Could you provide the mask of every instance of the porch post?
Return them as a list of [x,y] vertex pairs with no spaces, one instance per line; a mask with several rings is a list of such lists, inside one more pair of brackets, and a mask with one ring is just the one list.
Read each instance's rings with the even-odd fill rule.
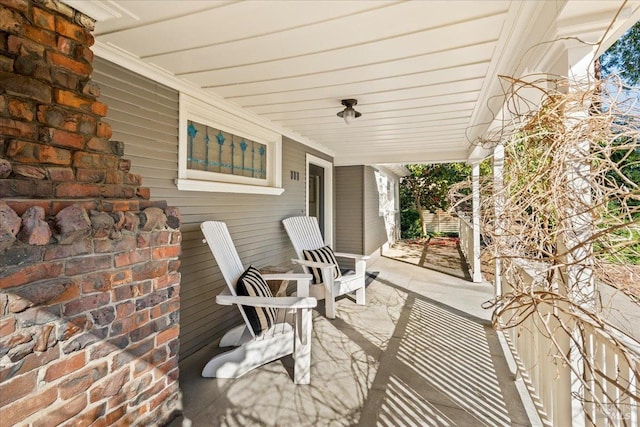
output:
[[479,173],[479,162],[474,162],[472,165],[472,217],[473,239],[472,270],[472,281],[479,284],[482,280],[480,257],[481,244],[480,243],[480,202]]
[[[504,203],[504,197],[503,193],[504,189],[503,175],[504,159],[504,144],[498,143],[494,149],[493,164],[493,180],[494,202],[495,231],[497,240],[501,238],[503,227]],[[494,279],[495,295],[498,297],[502,295],[501,270],[501,259],[497,256],[494,261],[495,263],[495,272]]]
[[[590,148],[590,140],[584,140],[568,149],[569,157],[564,165],[567,187],[570,191],[566,203],[564,231],[559,243],[566,254],[566,266],[561,272],[561,281],[565,287],[564,291],[573,302],[591,310],[595,302],[595,283],[592,265],[593,247],[583,243],[588,241],[594,231],[594,223],[591,217]],[[571,411],[561,413],[560,422],[575,427],[582,427],[588,425],[582,400],[587,398],[581,386],[580,377],[584,376],[584,362],[580,350],[587,345],[576,330],[570,340],[568,335],[562,340],[566,346],[565,351],[569,351],[572,370],[565,375],[566,397]],[[579,45],[567,47],[567,56],[569,68],[569,75],[579,86],[593,81],[592,62],[595,52],[592,46]],[[569,106],[566,121],[567,128],[581,126],[585,117],[589,114],[583,104]],[[576,86],[568,90],[577,90]]]

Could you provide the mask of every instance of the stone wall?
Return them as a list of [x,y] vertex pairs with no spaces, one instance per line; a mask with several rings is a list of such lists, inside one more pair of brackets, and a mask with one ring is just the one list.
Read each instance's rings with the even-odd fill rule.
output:
[[54,426],[123,425],[162,425],[181,405],[178,384],[178,320],[180,277],[180,212],[161,201],[150,201],[150,191],[142,185],[142,177],[129,172],[130,162],[124,158],[124,143],[111,140],[111,127],[101,119],[107,115],[107,106],[97,101],[101,89],[91,80],[92,66],[93,21],[56,0],[0,0],[0,418],[2,425]]

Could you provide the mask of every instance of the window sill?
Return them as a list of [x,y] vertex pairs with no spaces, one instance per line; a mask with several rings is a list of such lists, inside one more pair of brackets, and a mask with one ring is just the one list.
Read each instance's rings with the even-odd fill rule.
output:
[[177,179],[175,180],[178,190],[194,191],[217,192],[237,193],[252,194],[279,195],[284,192],[284,188],[250,185],[208,181],[188,179]]

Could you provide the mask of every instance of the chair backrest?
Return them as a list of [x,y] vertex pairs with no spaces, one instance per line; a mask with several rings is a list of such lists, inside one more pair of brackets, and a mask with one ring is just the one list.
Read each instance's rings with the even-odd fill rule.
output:
[[244,271],[242,264],[225,223],[217,221],[206,221],[201,224],[201,229],[210,249],[213,254],[230,291],[232,295],[237,296],[235,287],[238,279]]
[[282,221],[289,237],[294,247],[296,254],[300,259],[304,259],[303,250],[314,250],[326,246],[321,234],[317,219],[317,217],[297,216],[288,218]]

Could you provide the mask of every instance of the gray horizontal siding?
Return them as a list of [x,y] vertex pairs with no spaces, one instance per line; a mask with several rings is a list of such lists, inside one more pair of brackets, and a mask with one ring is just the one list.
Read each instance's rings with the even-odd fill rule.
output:
[[[94,64],[94,79],[101,87],[100,100],[110,106],[106,119],[113,127],[113,139],[125,142],[125,157],[132,160],[132,172],[143,175],[143,186],[150,187],[153,200],[166,200],[169,205],[179,207],[183,216],[182,230],[183,235],[181,263],[180,357],[185,357],[214,341],[232,326],[242,322],[236,308],[215,305],[215,296],[225,285],[219,270],[207,247],[203,244],[199,224],[207,220],[220,220],[226,222],[244,265],[289,265],[293,250],[280,221],[288,216],[304,214],[305,205],[305,154],[309,153],[331,161],[329,157],[287,138],[283,139],[283,185],[285,192],[279,196],[183,191],[178,191],[174,183],[177,173],[178,151],[178,92],[97,57]],[[300,171],[300,181],[291,181],[289,170]]]
[[335,180],[336,220],[335,247],[337,251],[351,253],[364,254],[363,239],[363,197],[364,193],[363,184],[363,166],[343,166],[335,168]]

